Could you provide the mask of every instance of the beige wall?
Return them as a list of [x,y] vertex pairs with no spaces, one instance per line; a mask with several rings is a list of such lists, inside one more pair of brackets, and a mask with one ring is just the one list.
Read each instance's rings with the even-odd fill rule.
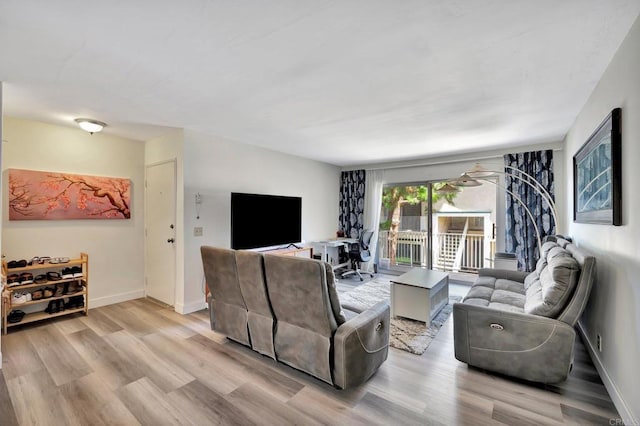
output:
[[[607,225],[581,224],[572,222],[573,200],[568,196],[567,221],[569,225],[569,233],[578,244],[592,250],[597,256],[598,277],[588,305],[580,323],[586,334],[589,346],[595,349],[596,333],[602,336],[602,352],[593,351],[595,361],[617,407],[623,416],[626,424],[639,424],[640,420],[640,366],[638,362],[640,346],[640,199],[637,188],[640,177],[640,84],[640,20],[637,20],[566,137],[566,167],[568,171],[572,170],[572,157],[604,118],[616,107],[622,107],[622,206],[623,225],[618,227]],[[566,193],[573,194],[573,173],[567,173]]]
[[18,259],[29,259],[35,256],[59,256],[78,257],[81,251],[89,254],[90,281],[90,306],[94,307],[144,296],[144,258],[144,143],[116,137],[103,133],[90,134],[81,130],[4,116],[4,137],[2,162],[3,180],[7,180],[7,169],[12,168],[129,178],[132,182],[132,218],[124,220],[66,220],[44,221],[9,221],[7,217],[6,182],[2,186],[3,196],[2,251],[7,260]]

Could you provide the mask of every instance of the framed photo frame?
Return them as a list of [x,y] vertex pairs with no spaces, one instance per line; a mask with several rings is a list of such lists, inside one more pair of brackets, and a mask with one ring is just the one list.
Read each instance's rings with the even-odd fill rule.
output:
[[87,219],[131,219],[131,180],[127,178],[107,177],[56,172],[15,169],[8,169],[8,194],[9,220],[64,220]]
[[617,226],[622,225],[621,204],[621,129],[620,125],[621,117],[621,108],[615,108],[611,112],[586,141],[573,157],[574,197],[574,222],[582,223],[609,224]]

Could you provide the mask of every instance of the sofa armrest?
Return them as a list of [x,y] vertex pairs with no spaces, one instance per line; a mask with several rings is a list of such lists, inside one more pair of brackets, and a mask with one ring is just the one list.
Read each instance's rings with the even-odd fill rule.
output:
[[478,272],[478,276],[488,276],[493,277],[497,279],[507,279],[512,281],[523,282],[526,277],[530,272],[518,271],[503,269],[485,268],[481,268]]
[[473,366],[532,381],[544,383],[557,383],[565,380],[571,368],[575,335],[573,327],[555,319],[522,313],[503,311],[486,307],[456,302],[453,307],[455,357],[459,360]]
[[338,387],[343,389],[357,385],[367,380],[387,358],[389,342],[390,318],[390,307],[388,301],[382,301],[341,325],[337,330],[334,336],[334,384]]

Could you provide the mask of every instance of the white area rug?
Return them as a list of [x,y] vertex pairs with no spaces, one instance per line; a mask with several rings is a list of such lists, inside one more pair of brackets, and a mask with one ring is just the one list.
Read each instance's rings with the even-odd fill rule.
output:
[[[444,323],[452,312],[452,304],[460,300],[459,296],[451,296],[449,302],[436,316],[428,327],[422,322],[398,317],[391,319],[390,330],[390,346],[419,355],[423,354]],[[376,278],[345,293],[338,294],[343,308],[360,312],[374,305],[381,300],[390,300],[390,283],[388,279]]]

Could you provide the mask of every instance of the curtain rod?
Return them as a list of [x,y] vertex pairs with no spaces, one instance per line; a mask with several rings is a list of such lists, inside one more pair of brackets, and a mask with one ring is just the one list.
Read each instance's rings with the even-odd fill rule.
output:
[[365,168],[365,170],[383,170],[398,169],[407,168],[428,166],[448,164],[465,162],[472,161],[476,161],[499,158],[499,156],[486,156],[482,157],[475,157],[462,159],[448,160],[444,160],[427,162],[412,164],[406,164],[386,166],[373,167]]
[[[507,154],[506,152],[501,154],[497,153],[490,155],[478,156],[445,160],[439,160],[435,159],[431,161],[421,162],[422,163],[400,164],[388,163],[387,165],[383,164],[375,165],[368,167],[365,166],[363,169],[368,171],[373,170],[387,170],[407,168],[439,165],[474,161],[478,161],[492,159],[497,159]],[[554,151],[563,151],[562,146],[557,148],[541,148],[540,150],[552,149]],[[343,169],[341,171],[358,170],[362,169],[361,167],[355,166],[353,168]]]

